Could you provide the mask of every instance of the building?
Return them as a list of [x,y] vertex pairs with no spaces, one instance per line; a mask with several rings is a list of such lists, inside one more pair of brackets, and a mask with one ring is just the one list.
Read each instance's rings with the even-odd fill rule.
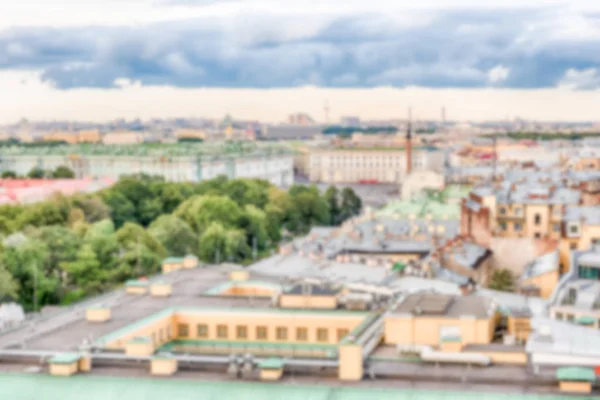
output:
[[57,193],[68,196],[80,193],[92,193],[109,187],[113,185],[115,181],[109,178],[94,179],[90,178],[82,179],[0,179],[0,204],[26,204],[44,201]]
[[558,250],[555,250],[536,258],[525,266],[523,273],[520,277],[518,283],[520,291],[526,294],[532,295],[546,299],[551,297],[560,279],[559,254]]
[[186,182],[197,182],[223,175],[231,179],[238,178],[258,178],[267,180],[275,185],[284,186],[293,184],[293,155],[288,149],[276,147],[234,144],[226,145],[188,144],[154,146],[149,145],[125,146],[102,146],[102,145],[39,147],[34,148],[17,146],[5,149],[0,156],[0,172],[13,171],[19,175],[26,175],[32,168],[37,167],[48,170],[53,170],[60,166],[66,166],[75,172],[77,178],[107,178],[118,180],[121,176],[142,173],[155,176],[160,176],[169,181]]
[[494,336],[496,320],[495,316],[496,310],[495,305],[490,300],[476,297],[466,297],[419,293],[408,296],[393,310],[385,317],[385,343],[400,346],[433,346],[439,349],[460,352],[464,346],[474,344],[488,344],[492,342]]
[[443,174],[433,171],[422,170],[424,171],[415,171],[409,174],[403,181],[401,187],[401,200],[409,200],[420,194],[426,190],[431,190],[440,191],[444,189],[445,185],[445,178]]
[[317,125],[308,125],[286,124],[280,124],[276,125],[263,125],[261,133],[259,137],[260,140],[273,141],[303,141],[312,140],[316,137],[322,135],[322,127]]
[[144,134],[141,132],[111,132],[104,135],[102,139],[102,143],[106,145],[129,145],[142,144],[144,141]]
[[[373,147],[369,148],[349,147],[331,147],[327,148],[308,148],[308,160],[309,178],[311,182],[319,182],[331,184],[348,183],[388,183],[399,184],[407,175],[407,153],[404,148]],[[441,171],[444,163],[444,155],[442,151],[428,147],[412,147],[412,166],[414,170],[428,170]]]
[[571,257],[572,251],[576,250],[583,251],[594,247],[600,245],[600,208],[597,206],[582,206],[580,207],[567,207],[563,219],[563,235],[559,247],[560,255],[561,273],[567,272],[571,264]]

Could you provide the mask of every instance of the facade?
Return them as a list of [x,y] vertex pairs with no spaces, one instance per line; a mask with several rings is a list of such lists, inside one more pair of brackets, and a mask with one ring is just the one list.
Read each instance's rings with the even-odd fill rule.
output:
[[495,316],[496,310],[492,302],[483,298],[427,294],[420,293],[407,296],[385,319],[385,343],[400,346],[433,346],[440,349],[451,349],[459,353],[464,346],[472,344],[489,344],[493,339],[495,327]]
[[102,143],[106,145],[129,145],[142,144],[144,141],[144,134],[141,132],[111,132],[104,135],[102,139]]
[[567,272],[571,264],[571,255],[573,250],[584,251],[600,245],[600,207],[596,206],[583,206],[579,207],[568,207],[563,218],[563,236],[560,242],[559,248],[560,254],[560,263],[562,267],[561,272]]
[[13,171],[20,175],[25,175],[34,167],[53,170],[60,166],[66,166],[73,170],[78,178],[109,178],[117,180],[122,176],[142,173],[150,175],[160,176],[169,181],[184,182],[197,182],[223,175],[231,179],[238,178],[255,178],[264,179],[278,186],[284,186],[293,184],[293,156],[287,149],[266,147],[243,147],[188,145],[164,145],[160,147],[150,147],[146,145],[132,146],[62,146],[51,148],[36,148],[14,147],[8,149],[0,155],[0,171]]
[[444,189],[445,183],[445,178],[443,174],[433,171],[422,170],[424,171],[415,171],[409,174],[403,181],[401,187],[401,200],[409,200],[420,194],[427,189],[436,190],[440,191]]
[[[311,182],[319,182],[331,184],[344,183],[399,183],[405,178],[407,171],[407,153],[404,148],[374,147],[370,148],[348,147],[341,147],[337,148],[309,148],[308,153],[308,176]],[[427,169],[440,171],[444,163],[444,156],[443,152],[433,148],[413,147],[412,152],[412,170],[420,170]]]

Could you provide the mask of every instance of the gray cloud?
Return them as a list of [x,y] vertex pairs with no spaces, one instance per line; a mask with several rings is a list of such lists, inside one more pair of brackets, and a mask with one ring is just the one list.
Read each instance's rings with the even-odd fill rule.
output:
[[286,16],[252,14],[236,15],[223,19],[198,19],[133,27],[40,28],[16,29],[0,32],[0,69],[42,70],[43,79],[61,88],[94,87],[114,87],[116,78],[127,78],[148,85],[169,85],[183,87],[285,87],[311,84],[332,87],[370,87],[374,86],[477,87],[487,86],[521,88],[553,87],[566,80],[585,79],[585,84],[570,86],[590,90],[600,86],[598,79],[566,71],[586,71],[600,66],[600,23],[597,15],[576,15],[578,21],[585,21],[585,26],[571,26],[570,15],[547,9],[474,11],[431,12],[425,22],[400,23],[394,15],[374,14],[322,18],[313,14]]

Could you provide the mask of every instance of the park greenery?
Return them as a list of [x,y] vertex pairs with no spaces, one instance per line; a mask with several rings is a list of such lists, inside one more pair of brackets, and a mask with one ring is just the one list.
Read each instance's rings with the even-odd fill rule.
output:
[[314,225],[336,225],[359,213],[362,206],[361,201],[352,190],[331,188],[323,195],[315,186],[293,186],[287,191],[278,188],[263,180],[217,178],[199,183],[174,183],[150,176],[123,177],[112,187],[97,193],[67,197],[57,194],[47,201],[26,205],[0,205],[0,301],[15,299],[28,310],[38,309],[44,305],[67,304],[105,291],[127,280],[157,273],[164,257],[194,254],[207,263],[233,262],[246,264],[272,253],[279,242],[307,233]]

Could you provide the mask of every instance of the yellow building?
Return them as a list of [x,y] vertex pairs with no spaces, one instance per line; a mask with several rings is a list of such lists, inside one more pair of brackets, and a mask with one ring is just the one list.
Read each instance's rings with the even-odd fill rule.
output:
[[43,135],[43,141],[48,142],[64,142],[69,144],[73,144],[77,143],[78,139],[77,134],[73,132],[50,132]]
[[460,351],[462,347],[471,344],[488,344],[492,341],[496,324],[495,308],[489,299],[480,297],[468,297],[418,293],[407,296],[390,314],[385,317],[385,343],[390,345],[419,346],[423,345],[436,347],[443,350]]
[[299,283],[283,291],[280,296],[279,301],[280,308],[331,309],[336,309],[338,305],[338,298],[342,291],[342,287],[333,287],[325,285],[306,283]]
[[102,141],[102,137],[101,133],[97,130],[81,130],[83,131],[79,131],[77,135],[77,139],[78,143],[99,143]]
[[564,233],[559,245],[561,272],[565,273],[569,271],[571,263],[571,251],[575,250],[580,251],[584,251],[592,248],[596,245],[600,245],[600,207],[596,206],[584,206],[580,207],[567,207],[564,218]]
[[187,255],[184,257],[170,257],[162,261],[162,273],[164,274],[180,269],[185,269],[194,268],[199,266],[199,261],[197,257],[192,255]]
[[519,283],[519,289],[526,294],[538,296],[546,299],[551,297],[557,284],[558,284],[560,277],[559,256],[559,252],[556,250],[543,255],[537,258],[528,264],[526,266],[523,273],[520,278]]

